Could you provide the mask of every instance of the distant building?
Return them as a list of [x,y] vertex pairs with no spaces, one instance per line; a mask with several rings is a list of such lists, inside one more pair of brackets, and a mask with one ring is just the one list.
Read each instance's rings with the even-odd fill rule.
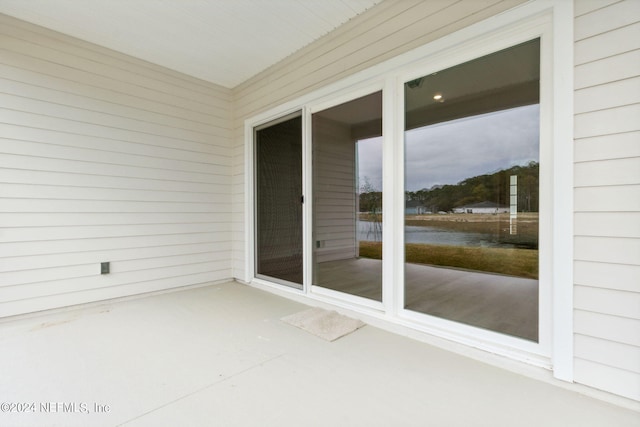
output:
[[454,208],[454,213],[486,214],[505,213],[509,213],[510,209],[509,206],[501,205],[493,202],[487,201],[483,201],[483,202],[472,204],[462,206]]
[[429,213],[426,207],[425,207],[421,201],[417,200],[411,200],[405,202],[405,214],[408,215],[417,215],[422,214]]

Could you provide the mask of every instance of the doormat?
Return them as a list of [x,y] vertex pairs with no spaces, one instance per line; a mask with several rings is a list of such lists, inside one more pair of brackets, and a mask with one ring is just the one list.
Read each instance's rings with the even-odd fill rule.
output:
[[284,322],[297,327],[328,341],[333,341],[354,331],[364,326],[365,323],[357,319],[353,319],[333,311],[329,311],[319,308],[312,308],[290,315],[286,316],[280,319]]

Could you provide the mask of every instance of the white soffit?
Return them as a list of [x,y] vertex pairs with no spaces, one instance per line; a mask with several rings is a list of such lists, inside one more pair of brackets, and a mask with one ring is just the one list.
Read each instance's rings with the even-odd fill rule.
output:
[[230,88],[234,87],[324,35],[383,0],[0,0],[0,12],[20,19],[190,75],[211,82]]

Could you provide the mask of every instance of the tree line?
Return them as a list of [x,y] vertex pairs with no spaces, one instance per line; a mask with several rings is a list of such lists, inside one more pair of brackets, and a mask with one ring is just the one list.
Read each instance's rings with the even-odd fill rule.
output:
[[[416,201],[429,212],[451,212],[458,207],[484,202],[492,202],[502,206],[510,206],[510,176],[517,176],[518,212],[539,212],[539,162],[532,161],[525,165],[515,166],[492,173],[480,175],[464,179],[456,184],[439,185],[432,188],[406,192],[406,201]],[[360,212],[375,212],[380,210],[382,197],[381,193],[368,185],[361,189],[360,200]]]

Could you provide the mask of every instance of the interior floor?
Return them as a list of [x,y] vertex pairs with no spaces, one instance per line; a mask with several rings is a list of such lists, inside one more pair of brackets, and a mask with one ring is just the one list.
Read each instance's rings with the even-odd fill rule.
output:
[[[538,340],[538,280],[478,272],[414,264],[405,264],[405,308],[411,310],[534,341]],[[319,263],[314,284],[330,289],[379,301],[382,301],[382,261],[365,258],[351,259]]]
[[281,321],[282,317],[307,309],[305,305],[237,283],[228,283],[68,310],[0,322],[0,363],[3,368],[0,395],[5,402],[47,404],[56,411],[12,412],[0,413],[1,426],[182,426],[426,426],[563,426],[638,426],[638,413],[542,381],[536,380],[367,325],[331,343]]

